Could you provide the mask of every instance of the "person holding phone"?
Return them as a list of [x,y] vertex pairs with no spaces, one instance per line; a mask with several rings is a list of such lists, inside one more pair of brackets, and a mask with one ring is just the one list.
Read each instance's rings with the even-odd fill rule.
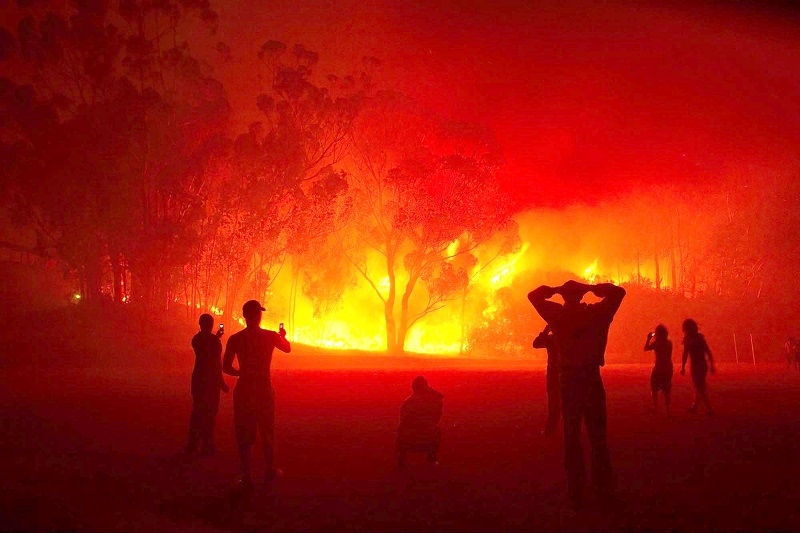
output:
[[184,453],[190,454],[197,451],[198,444],[202,444],[201,453],[209,455],[214,453],[213,434],[216,416],[219,410],[220,390],[226,393],[230,390],[224,380],[221,369],[221,362],[222,346],[220,338],[223,334],[222,323],[216,334],[212,333],[214,318],[209,314],[202,314],[199,319],[200,331],[192,339],[191,344],[195,354],[195,363],[191,379],[192,408],[189,427],[189,439]]
[[653,332],[648,334],[644,347],[644,351],[654,351],[655,355],[655,365],[651,374],[650,381],[654,411],[658,410],[658,404],[657,400],[659,391],[663,391],[665,399],[666,413],[667,417],[670,418],[671,387],[673,372],[672,354],[673,348],[673,344],[668,338],[668,332],[666,327],[662,324],[658,324]]
[[[266,468],[264,479],[265,483],[270,483],[283,473],[274,466],[274,392],[270,377],[272,355],[275,348],[287,353],[291,351],[290,343],[286,338],[286,330],[280,325],[278,332],[262,329],[260,325],[264,308],[257,300],[250,300],[243,305],[242,312],[246,325],[245,329],[231,336],[227,342],[222,366],[223,372],[238,378],[233,394],[233,402],[235,433],[240,456],[241,472],[239,483],[244,489],[252,489],[251,472],[251,449],[256,439],[256,433],[260,434],[263,446]],[[238,359],[238,369],[233,366],[234,359]]]

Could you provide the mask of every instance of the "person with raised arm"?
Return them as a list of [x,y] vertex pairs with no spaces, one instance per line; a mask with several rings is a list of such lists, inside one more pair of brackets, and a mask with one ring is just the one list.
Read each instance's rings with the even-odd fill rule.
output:
[[[599,369],[604,363],[609,327],[626,293],[623,288],[609,283],[591,285],[570,280],[559,287],[541,286],[528,294],[529,301],[553,331],[560,356],[559,367],[565,450],[565,466],[567,474],[569,500],[576,509],[581,507],[586,476],[581,441],[581,421],[585,423],[591,446],[592,487],[600,504],[611,503],[612,471],[607,439],[606,396]],[[602,300],[590,305],[582,302],[583,296],[590,292]],[[563,305],[550,299],[559,294],[565,300]]]
[[224,333],[221,325],[216,333],[212,332],[214,321],[213,315],[205,313],[199,317],[200,331],[193,336],[191,343],[195,356],[195,362],[191,378],[192,409],[189,426],[189,436],[187,445],[185,449],[185,454],[191,454],[197,451],[198,443],[202,446],[200,451],[204,455],[210,455],[215,452],[213,437],[216,416],[218,414],[221,391],[227,393],[229,389],[223,378],[221,366],[222,345],[220,339]]
[[654,351],[655,355],[655,364],[651,374],[650,381],[653,403],[653,410],[658,411],[658,392],[662,390],[665,398],[666,414],[670,418],[671,388],[673,369],[672,356],[673,346],[672,341],[668,339],[668,332],[666,327],[662,324],[658,324],[653,332],[648,334],[644,347],[644,351]]
[[[290,354],[291,347],[282,324],[278,332],[260,328],[262,313],[265,309],[257,300],[250,300],[244,304],[242,311],[246,324],[245,329],[231,336],[227,343],[222,366],[225,373],[238,378],[233,394],[234,424],[241,465],[241,475],[238,483],[245,489],[252,489],[251,472],[251,448],[255,441],[257,431],[261,436],[266,466],[264,481],[268,484],[283,473],[274,466],[274,390],[271,383],[270,368],[274,348]],[[238,369],[233,366],[234,358],[238,358]]]

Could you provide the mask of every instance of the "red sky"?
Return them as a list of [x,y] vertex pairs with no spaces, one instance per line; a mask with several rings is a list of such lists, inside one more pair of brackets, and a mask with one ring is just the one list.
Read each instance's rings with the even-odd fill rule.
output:
[[765,3],[718,2],[713,5],[675,3],[562,1],[514,2],[488,0],[436,2],[327,0],[295,1],[228,0],[214,4],[222,16],[218,37],[233,49],[234,62],[219,70],[235,108],[247,107],[254,115],[241,117],[243,123],[255,118],[256,51],[268,39],[303,44],[321,54],[320,73],[344,73],[368,54],[383,60],[382,81],[457,117],[485,122],[496,131],[508,161],[506,184],[523,205],[558,205],[624,193],[637,185],[660,182],[715,183],[731,175],[770,169],[789,172],[800,159],[800,10]]

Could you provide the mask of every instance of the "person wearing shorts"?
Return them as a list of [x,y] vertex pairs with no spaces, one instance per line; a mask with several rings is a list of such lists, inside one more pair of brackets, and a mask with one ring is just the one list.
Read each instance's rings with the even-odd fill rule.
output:
[[191,378],[192,410],[189,427],[189,439],[184,453],[191,454],[197,451],[198,444],[202,444],[201,453],[205,455],[209,455],[214,453],[213,433],[220,400],[220,391],[227,393],[229,389],[224,380],[221,369],[222,346],[220,338],[223,334],[223,330],[212,333],[214,322],[213,315],[205,313],[199,317],[200,331],[192,338],[191,345],[195,354],[195,363]]
[[684,349],[682,359],[681,376],[685,375],[685,367],[688,358],[692,361],[690,370],[692,381],[695,391],[695,395],[693,403],[689,410],[691,412],[696,412],[699,401],[703,402],[709,415],[713,415],[713,410],[707,395],[706,386],[706,378],[709,368],[713,375],[716,371],[712,354],[705,338],[699,331],[697,323],[689,317],[683,323],[682,327],[684,335]]
[[644,351],[653,351],[655,354],[655,365],[651,373],[650,382],[654,411],[658,411],[658,391],[663,392],[665,398],[666,414],[670,418],[671,388],[673,369],[672,356],[673,346],[672,342],[668,339],[668,333],[667,328],[662,324],[658,324],[654,331],[648,334],[644,347]]
[[[250,300],[244,304],[242,313],[246,323],[245,329],[231,336],[227,343],[223,361],[223,372],[239,378],[233,392],[234,425],[241,465],[240,484],[247,488],[252,487],[251,474],[251,449],[258,433],[261,437],[266,465],[265,483],[269,483],[282,473],[274,464],[274,420],[275,396],[271,383],[270,368],[274,347],[289,354],[292,349],[283,329],[278,332],[262,329],[260,325],[262,314],[265,310],[257,300]],[[238,368],[233,367],[234,358],[238,358]]]

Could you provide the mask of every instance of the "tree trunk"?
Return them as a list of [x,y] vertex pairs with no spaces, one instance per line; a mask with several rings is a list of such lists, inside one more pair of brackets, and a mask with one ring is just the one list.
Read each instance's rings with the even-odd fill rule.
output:
[[123,268],[120,253],[112,248],[109,252],[109,256],[111,264],[113,277],[113,298],[115,303],[121,304],[123,301]]
[[462,292],[461,302],[460,319],[461,332],[460,339],[460,347],[459,354],[463,355],[464,351],[466,336],[465,312],[466,306],[466,302],[467,292],[465,288]]
[[660,290],[661,286],[661,280],[659,263],[657,250],[654,254],[655,270],[655,286],[656,290]]
[[[387,353],[390,355],[397,355],[397,336],[396,325],[394,317],[394,308],[396,297],[396,277],[394,267],[394,253],[387,253],[387,273],[389,280],[389,294],[384,302],[384,312],[386,325],[387,347]],[[391,243],[387,242],[387,251],[392,250]]]
[[641,277],[640,259],[640,255],[638,251],[637,250],[636,259],[637,279],[637,285],[641,285],[642,280]]
[[225,304],[223,312],[223,323],[233,325],[233,311],[237,303],[237,299],[243,285],[242,276],[237,274],[232,277],[228,277],[228,282],[226,283],[225,298]]
[[397,353],[400,355],[405,354],[404,350],[405,342],[409,328],[409,305],[410,297],[414,290],[418,277],[412,274],[407,284],[401,299],[400,319],[397,334]]

